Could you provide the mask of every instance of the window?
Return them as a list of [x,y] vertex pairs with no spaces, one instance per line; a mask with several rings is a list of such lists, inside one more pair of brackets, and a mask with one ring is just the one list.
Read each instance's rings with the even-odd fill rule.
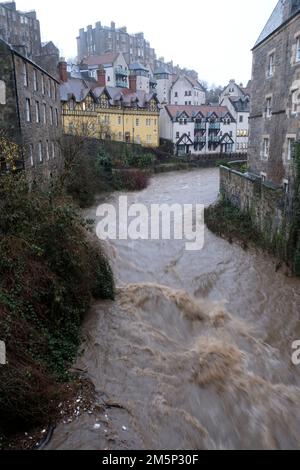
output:
[[122,120],[121,116],[118,116],[118,125],[121,125],[122,121]]
[[52,97],[52,83],[50,78],[49,77],[48,90],[48,94],[51,99]]
[[23,66],[23,82],[25,87],[28,87],[28,74],[27,65],[24,61]]
[[43,123],[45,124],[47,123],[46,110],[46,105],[47,104],[43,103]]
[[52,158],[53,160],[55,157],[55,147],[53,141],[51,144]]
[[42,143],[41,140],[38,145],[39,157],[39,162],[41,163],[43,160]]
[[300,35],[297,39],[296,48],[296,62],[299,62],[300,60]]
[[179,97],[178,96],[178,92],[175,92],[175,98]]
[[264,138],[263,141],[263,151],[262,156],[264,160],[268,160],[269,158],[269,138]]
[[45,95],[45,82],[44,75],[42,75],[41,80],[42,90],[42,94]]
[[270,97],[269,96],[266,100],[266,117],[269,118],[272,116],[272,98]]
[[180,133],[178,132],[176,132],[176,138],[179,139],[180,135]]
[[26,120],[27,122],[31,122],[31,112],[30,99],[28,98],[26,98],[25,113],[26,111]]
[[33,83],[34,91],[38,91],[38,85],[37,76],[37,72],[35,69],[33,72]]
[[239,122],[242,123],[243,123],[244,119],[244,118],[241,114],[239,117]]
[[53,107],[50,107],[49,113],[50,115],[50,125],[53,126]]
[[293,150],[295,142],[295,138],[288,138],[287,143],[288,143],[287,147],[288,145],[287,156],[287,161],[290,161],[292,158],[293,154]]
[[50,142],[46,141],[46,158],[48,162],[50,158],[49,149],[49,143]]
[[40,123],[40,108],[39,103],[37,100],[35,104],[36,116],[36,123]]
[[56,107],[55,112],[55,124],[57,128],[58,126],[59,120],[58,111]]
[[140,126],[139,125],[139,119],[137,117],[136,122],[136,127]]
[[269,55],[268,66],[268,77],[272,77],[274,74],[274,53],[273,53]]
[[34,161],[33,150],[33,146],[31,143],[29,146],[29,151],[30,165],[33,166],[34,166]]

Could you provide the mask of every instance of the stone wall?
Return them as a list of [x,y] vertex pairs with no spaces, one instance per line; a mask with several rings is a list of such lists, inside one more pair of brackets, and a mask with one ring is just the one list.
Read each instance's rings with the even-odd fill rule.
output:
[[283,190],[277,188],[271,184],[254,177],[248,176],[230,168],[220,167],[220,189],[221,195],[231,202],[235,206],[239,208],[244,213],[249,213],[255,226],[265,235],[271,243],[275,236],[279,234],[284,227],[284,222],[286,219],[286,202],[287,197]]

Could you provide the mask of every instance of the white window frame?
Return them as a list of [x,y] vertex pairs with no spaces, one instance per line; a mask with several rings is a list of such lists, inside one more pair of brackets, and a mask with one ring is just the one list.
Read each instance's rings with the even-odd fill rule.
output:
[[31,122],[31,103],[29,98],[26,98],[25,107],[26,118],[26,122]]
[[[262,160],[268,161],[269,160],[270,152],[270,140],[269,136],[263,136],[262,149]],[[266,144],[267,142],[267,146]]]

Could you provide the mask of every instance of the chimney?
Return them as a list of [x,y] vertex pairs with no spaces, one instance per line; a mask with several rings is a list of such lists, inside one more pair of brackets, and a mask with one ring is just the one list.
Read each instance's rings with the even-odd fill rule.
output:
[[129,86],[130,92],[131,90],[134,94],[137,90],[137,77],[134,75],[130,75],[129,78]]
[[64,58],[61,58],[59,62],[58,67],[59,78],[62,83],[64,83],[68,82],[68,81],[67,63]]
[[111,29],[114,30],[115,30],[115,25],[116,27],[115,22],[112,21],[111,24]]
[[106,85],[106,72],[103,66],[102,65],[98,71],[97,69],[97,83],[99,87],[105,87]]

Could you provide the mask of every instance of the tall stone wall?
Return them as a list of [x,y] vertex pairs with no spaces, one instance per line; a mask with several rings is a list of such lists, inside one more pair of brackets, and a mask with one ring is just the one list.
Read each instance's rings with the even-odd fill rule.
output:
[[262,180],[251,177],[229,168],[220,167],[220,189],[221,195],[231,202],[235,206],[239,208],[244,213],[249,213],[255,226],[261,231],[271,243],[275,236],[284,228],[287,215],[285,210],[287,202],[287,196],[282,189],[277,189],[267,183],[262,182]]

